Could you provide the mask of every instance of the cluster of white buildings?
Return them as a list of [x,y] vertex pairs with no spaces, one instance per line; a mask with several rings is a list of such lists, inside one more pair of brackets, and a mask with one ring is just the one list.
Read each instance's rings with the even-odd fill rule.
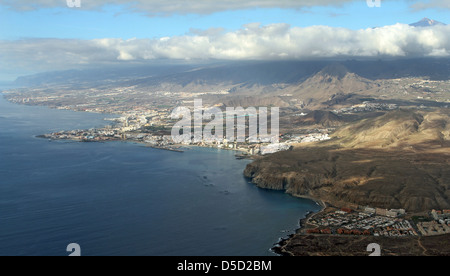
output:
[[286,151],[290,149],[292,147],[286,143],[277,143],[275,144],[270,144],[266,146],[261,146],[260,151],[261,155],[273,154],[274,153],[282,151]]
[[435,210],[433,209],[430,213],[431,218],[433,219],[432,221],[422,222],[418,223],[418,228],[421,233],[425,236],[429,236],[446,234],[450,234],[450,210]]
[[425,236],[433,236],[437,235],[450,234],[450,226],[447,224],[439,223],[436,221],[431,221],[429,222],[421,222],[417,224],[417,226],[420,232]]
[[355,113],[363,112],[380,111],[385,111],[398,109],[398,105],[396,104],[375,103],[367,102],[363,102],[362,104],[354,105],[350,107],[344,108],[337,110],[332,111],[336,114]]
[[395,237],[414,236],[418,236],[417,232],[416,232],[411,224],[408,220],[401,220],[391,225],[388,223],[387,225],[375,230],[374,232],[374,236],[382,236]]
[[332,139],[331,138],[328,133],[310,133],[312,134],[296,135],[292,135],[288,141],[286,143],[290,144],[301,143],[307,143],[324,141]]
[[322,141],[330,140],[332,138],[328,136],[330,135],[328,134],[323,134],[317,133],[315,134],[311,134],[304,137],[302,137],[301,141],[300,139],[300,143],[306,143]]
[[398,216],[406,215],[404,210],[390,210],[366,207],[358,211],[354,211],[348,208],[344,208],[330,213],[326,213],[316,216],[308,222],[318,228],[309,231],[312,233],[333,234],[343,235],[363,235],[386,236],[395,237],[414,236],[418,235],[411,222]]
[[383,216],[387,217],[396,218],[402,216],[404,216],[406,213],[407,212],[403,209],[392,209],[390,210],[379,208],[364,207],[363,212],[367,214]]

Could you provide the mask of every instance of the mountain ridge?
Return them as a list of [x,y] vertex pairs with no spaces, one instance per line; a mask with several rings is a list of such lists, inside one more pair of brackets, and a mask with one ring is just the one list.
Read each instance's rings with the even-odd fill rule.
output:
[[346,100],[355,93],[363,93],[377,87],[377,85],[371,80],[362,77],[357,74],[350,71],[347,67],[340,63],[334,63],[327,66],[317,73],[304,81],[296,87],[292,88],[290,92],[294,97],[302,101],[306,107],[315,106],[315,107],[330,104],[338,104],[339,101]]
[[17,78],[14,84],[26,87],[36,87],[50,85],[79,84],[108,85],[114,80],[114,84],[126,86],[135,85],[146,87],[156,86],[162,83],[174,83],[180,86],[185,86],[192,82],[213,84],[222,83],[231,83],[235,85],[248,85],[255,84],[268,85],[284,83],[291,84],[299,83],[316,74],[330,65],[342,64],[349,71],[367,79],[396,78],[415,76],[425,76],[435,80],[450,79],[447,73],[450,68],[450,59],[418,58],[407,59],[383,60],[379,59],[341,60],[283,61],[267,61],[229,62],[207,65],[201,64],[143,65],[128,67],[116,67],[96,69],[55,71],[24,76]]
[[423,19],[417,22],[408,25],[415,27],[424,27],[441,26],[445,25],[447,24],[437,21],[427,18],[423,18]]

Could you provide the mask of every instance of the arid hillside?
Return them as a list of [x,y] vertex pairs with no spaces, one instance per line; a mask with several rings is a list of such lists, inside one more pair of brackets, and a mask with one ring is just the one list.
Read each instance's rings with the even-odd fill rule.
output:
[[387,113],[386,115],[373,119],[366,119],[354,124],[349,125],[338,130],[333,136],[337,139],[336,144],[346,148],[390,148],[413,149],[426,147],[429,150],[447,146],[450,139],[450,118],[448,109],[443,109],[433,112],[416,112],[408,110],[403,110]]
[[440,110],[431,112],[421,111],[400,110],[387,113],[383,116],[365,120],[340,128],[334,135],[334,139],[326,142],[298,146],[292,151],[282,152],[260,159],[247,166],[245,173],[258,187],[280,190],[298,196],[307,196],[323,200],[337,206],[364,205],[387,208],[404,208],[411,212],[426,211],[434,208],[443,209],[450,209],[450,141],[449,136],[450,118],[448,110]]
[[374,90],[379,87],[376,83],[368,79],[361,77],[354,73],[348,71],[346,67],[341,64],[333,64],[326,67],[316,74],[312,76],[302,83],[297,87],[293,88],[291,93],[305,104],[305,106],[322,107],[329,105],[335,105],[340,103],[340,101],[344,101],[356,94],[362,95],[369,94],[374,94]]

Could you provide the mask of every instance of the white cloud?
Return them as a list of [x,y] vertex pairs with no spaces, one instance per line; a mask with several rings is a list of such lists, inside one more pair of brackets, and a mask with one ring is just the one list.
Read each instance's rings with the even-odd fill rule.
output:
[[416,10],[431,9],[450,9],[450,1],[448,0],[429,0],[427,1],[420,1],[411,5],[412,8]]
[[0,67],[4,70],[33,68],[37,70],[54,70],[65,69],[87,64],[97,65],[124,62],[142,62],[159,59],[198,60],[267,60],[290,59],[315,59],[339,57],[450,57],[450,26],[437,26],[430,28],[416,28],[402,24],[398,24],[381,28],[354,30],[324,26],[315,26],[303,28],[291,27],[286,24],[275,24],[264,26],[255,23],[246,25],[239,30],[231,32],[216,29],[201,31],[196,30],[193,34],[155,39],[97,39],[93,40],[57,39],[30,39],[14,41],[0,41]]

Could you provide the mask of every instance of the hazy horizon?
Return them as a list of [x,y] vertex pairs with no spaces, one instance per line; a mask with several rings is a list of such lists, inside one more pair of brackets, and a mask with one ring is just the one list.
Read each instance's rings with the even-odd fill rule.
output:
[[318,1],[234,1],[230,0],[210,1],[188,1],[188,6],[179,1],[132,1],[122,0],[89,2],[80,0],[80,7],[69,7],[65,1],[10,1],[0,0],[0,24],[5,27],[0,30],[0,81],[12,81],[21,76],[42,72],[148,63],[163,61],[189,63],[224,61],[270,60],[304,60],[343,57],[368,58],[387,58],[450,57],[450,26],[436,26],[432,28],[416,28],[408,25],[425,17],[446,23],[449,5],[441,1],[430,1],[426,4],[419,1],[381,1],[381,7],[372,7],[364,0]]

